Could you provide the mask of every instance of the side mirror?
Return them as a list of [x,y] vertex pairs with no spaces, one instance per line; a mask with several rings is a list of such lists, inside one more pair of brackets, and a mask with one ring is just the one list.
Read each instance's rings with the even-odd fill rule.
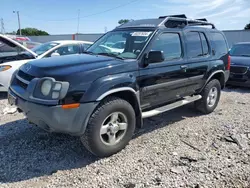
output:
[[51,54],[51,57],[56,56],[60,56],[60,54],[56,52],[55,52]]
[[158,63],[164,61],[165,59],[164,55],[162,51],[150,51],[148,54],[147,61],[148,59],[148,63]]

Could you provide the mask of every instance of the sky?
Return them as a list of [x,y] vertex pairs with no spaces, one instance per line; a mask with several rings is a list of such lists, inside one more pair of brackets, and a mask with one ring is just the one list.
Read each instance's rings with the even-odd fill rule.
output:
[[78,12],[79,14],[79,33],[102,33],[106,30],[108,31],[113,29],[117,26],[120,19],[133,19],[156,18],[163,15],[184,14],[188,17],[193,18],[206,18],[211,22],[215,24],[218,29],[223,30],[242,30],[246,24],[250,22],[250,0],[39,0],[1,0],[0,5],[1,3],[0,19],[4,19],[4,27],[6,32],[16,31],[18,29],[17,14],[13,13],[14,10],[20,12],[21,28],[32,27],[47,31],[50,34],[72,34],[77,32],[78,24]]

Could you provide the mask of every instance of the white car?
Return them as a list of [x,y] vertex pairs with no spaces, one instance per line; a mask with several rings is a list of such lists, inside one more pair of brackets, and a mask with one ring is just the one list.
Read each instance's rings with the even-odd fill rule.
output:
[[53,41],[42,44],[35,47],[31,49],[29,49],[17,42],[5,36],[0,34],[0,92],[8,90],[10,80],[13,73],[16,70],[22,65],[32,60],[37,59],[45,58],[54,56],[58,56],[83,53],[85,49],[89,47],[93,42],[83,41],[69,40]]

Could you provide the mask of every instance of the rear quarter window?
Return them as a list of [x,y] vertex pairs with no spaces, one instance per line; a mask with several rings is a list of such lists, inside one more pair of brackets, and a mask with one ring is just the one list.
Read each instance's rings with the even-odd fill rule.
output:
[[219,55],[228,53],[228,47],[226,41],[224,37],[221,33],[217,33],[213,32],[215,33],[210,33],[210,35],[212,39],[213,43],[213,47],[217,55],[218,53]]

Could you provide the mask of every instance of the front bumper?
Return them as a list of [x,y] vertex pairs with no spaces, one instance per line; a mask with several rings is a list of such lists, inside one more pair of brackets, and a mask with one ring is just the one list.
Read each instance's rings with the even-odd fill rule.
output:
[[7,92],[9,90],[0,84],[0,92]]
[[81,104],[79,108],[69,109],[62,109],[61,105],[51,106],[42,105],[27,101],[19,97],[9,90],[9,93],[17,99],[16,104],[17,108],[23,112],[27,117],[28,121],[47,131],[52,132],[56,132],[69,134],[75,136],[79,136],[83,135],[88,122],[88,120],[98,103],[94,102],[86,103]]
[[227,81],[227,85],[241,86],[244,87],[250,87],[250,71],[246,71],[248,72],[244,74],[233,74],[231,73],[229,77],[229,80]]

